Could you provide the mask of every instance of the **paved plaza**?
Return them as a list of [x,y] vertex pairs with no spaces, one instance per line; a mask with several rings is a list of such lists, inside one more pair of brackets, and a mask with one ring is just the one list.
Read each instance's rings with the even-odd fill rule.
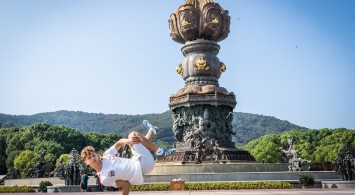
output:
[[[130,195],[184,195],[314,195],[318,194],[327,195],[351,195],[349,194],[355,195],[355,189],[339,190],[326,190],[318,189],[306,190],[296,189],[294,190],[220,190],[212,191],[214,190],[208,191],[180,191],[182,192],[176,191],[154,192],[131,192]],[[117,195],[121,193],[106,193],[104,194],[111,195]]]
[[[144,191],[130,192],[130,195],[321,195],[355,195],[355,189],[298,189],[292,189],[288,190],[220,190],[198,191],[162,191],[146,192]],[[121,195],[121,192],[86,192],[90,195]],[[2,193],[0,194],[23,195],[38,195],[38,193]],[[51,193],[49,194],[63,195],[68,194],[66,195],[75,194],[86,194],[83,192],[73,192],[71,193]]]

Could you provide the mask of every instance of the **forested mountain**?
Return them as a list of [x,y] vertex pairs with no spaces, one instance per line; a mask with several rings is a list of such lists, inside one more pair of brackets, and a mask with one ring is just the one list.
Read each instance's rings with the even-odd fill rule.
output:
[[[132,115],[114,114],[90,113],[75,111],[58,111],[56,112],[41,113],[33,115],[14,115],[0,114],[0,128],[16,126],[29,126],[36,123],[45,123],[55,125],[61,125],[75,129],[84,132],[108,133],[113,132],[126,136],[130,131],[135,130],[143,132],[142,122],[145,118],[162,129],[161,130],[157,137],[157,140],[164,141],[172,144],[174,140],[172,129],[173,120],[171,111],[167,111],[163,113],[159,114]],[[273,117],[246,113],[234,112],[233,127],[237,134],[235,141],[239,144],[245,144],[254,139],[266,134],[275,133],[281,133],[288,130],[295,129],[307,129],[302,127],[292,124],[287,121],[283,121]]]
[[235,138],[236,143],[241,144],[246,144],[251,141],[263,135],[268,134],[281,133],[290,130],[308,130],[307,128],[298,126],[287,121],[278,119],[274,117],[261,115],[236,112],[234,114],[234,118],[232,123],[235,130],[237,134]]

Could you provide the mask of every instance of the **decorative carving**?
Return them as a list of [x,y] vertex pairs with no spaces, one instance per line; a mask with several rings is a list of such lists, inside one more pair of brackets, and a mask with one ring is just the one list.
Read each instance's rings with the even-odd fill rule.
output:
[[[219,94],[224,95],[231,95],[231,96],[235,93],[231,92],[228,92],[225,88],[221,87],[218,87],[214,85],[201,85],[203,86],[197,85],[189,85],[185,87],[180,89],[176,94],[172,95],[172,97],[176,97],[189,94],[209,94],[207,95],[217,94],[216,97]],[[198,82],[204,81],[203,78],[195,78],[197,83]]]
[[182,118],[180,115],[181,114],[174,113],[173,116],[173,131],[175,139],[178,142],[183,142],[183,126],[185,125],[186,121],[186,116],[185,112]]
[[212,85],[218,87],[219,85],[218,80],[216,78],[212,77],[199,77],[195,76],[197,77],[190,77],[187,79],[186,79],[185,83],[185,87],[194,86],[199,85],[197,86],[201,86]]
[[216,55],[219,53],[220,47],[215,41],[203,40],[193,40],[195,41],[191,41],[187,42],[184,46],[183,45],[181,50],[183,54],[185,57],[190,54],[193,53],[209,53],[215,55]]
[[221,62],[220,72],[221,70],[221,72],[225,72],[226,70],[227,69],[225,64]]
[[230,30],[230,16],[228,15],[228,11],[223,9],[219,4],[215,3],[211,0],[186,0],[184,4],[179,7],[175,13],[171,14],[169,22],[170,34],[173,40],[179,43],[185,44],[185,42],[194,40],[201,39],[216,41],[221,41],[225,39],[228,35]]
[[178,142],[185,146],[182,147],[192,149],[197,141],[201,138],[204,142],[213,139],[217,142],[219,146],[224,147],[230,147],[235,145],[231,141],[231,132],[234,132],[229,128],[233,128],[231,123],[233,119],[229,119],[231,115],[230,113],[231,111],[229,107],[220,107],[220,108],[204,106],[195,106],[197,107],[189,108],[181,107],[177,109],[173,113],[173,130],[175,138]]
[[219,9],[215,7],[206,6],[204,10],[203,9],[203,13],[207,12],[205,17],[204,27],[205,31],[204,38],[208,40],[217,40],[218,36],[219,36],[222,29],[222,25],[224,24],[221,24],[217,21],[221,20],[221,13]]
[[197,70],[208,70],[209,68],[207,65],[207,64],[206,60],[202,57],[198,57],[200,58],[196,58],[198,59],[196,60],[194,69]]
[[196,14],[193,7],[191,5],[187,5],[180,11],[179,12],[179,17],[180,25],[178,26],[179,32],[183,39],[186,40],[194,40],[197,33],[197,27],[195,26],[194,17],[195,19],[194,14]]
[[176,68],[176,72],[181,75],[183,74],[183,71],[182,64],[178,64],[180,65]]
[[[185,57],[182,63],[183,72],[182,77],[185,81],[185,85],[191,84],[190,80],[197,77],[201,78],[203,77],[207,82],[212,83],[212,82],[218,85],[218,80],[221,75],[220,68],[220,62],[217,56],[220,47],[217,43],[213,41],[203,40],[195,40],[193,41],[188,41],[181,49]],[[199,85],[204,85],[203,83]]]
[[182,20],[181,25],[184,26],[190,24],[192,24],[186,20]]
[[233,117],[233,112],[229,112],[227,116],[225,118],[226,134],[229,134],[236,135],[236,134],[234,130],[232,125]]
[[182,96],[176,97],[170,97],[170,105],[169,103],[170,108],[173,108],[186,104],[191,106],[200,105],[202,102],[207,105],[208,104],[217,106],[218,105],[226,105],[232,107],[234,107],[236,104],[234,95],[226,95],[216,94],[196,95],[191,95],[187,94]]

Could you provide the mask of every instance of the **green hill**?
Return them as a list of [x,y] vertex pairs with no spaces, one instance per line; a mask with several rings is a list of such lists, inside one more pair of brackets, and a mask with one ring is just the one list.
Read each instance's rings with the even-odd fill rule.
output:
[[290,130],[308,130],[308,128],[298,126],[289,122],[285,120],[281,120],[274,117],[261,115],[244,113],[237,112],[233,114],[235,115],[232,123],[234,128],[237,134],[235,138],[235,142],[239,144],[246,144],[252,140],[264,135],[269,134],[276,134],[284,132]]
[[[0,128],[15,126],[29,126],[36,123],[45,123],[55,125],[61,125],[73,128],[83,132],[90,132],[105,133],[114,132],[126,136],[130,131],[135,130],[143,132],[142,122],[145,118],[162,129],[161,130],[157,137],[158,140],[167,142],[171,144],[175,141],[172,132],[172,114],[170,110],[160,114],[130,115],[118,114],[89,113],[77,111],[57,111],[55,112],[42,113],[31,115],[16,115],[0,114]],[[254,139],[266,134],[275,133],[279,133],[293,129],[307,129],[302,127],[292,124],[287,121],[280,120],[274,117],[252,114],[236,112],[234,114],[233,127],[237,134],[235,138],[236,143],[243,145]]]

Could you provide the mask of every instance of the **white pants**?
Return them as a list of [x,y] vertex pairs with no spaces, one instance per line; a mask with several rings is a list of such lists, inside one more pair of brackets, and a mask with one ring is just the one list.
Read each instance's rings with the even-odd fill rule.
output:
[[146,174],[152,171],[155,165],[155,162],[153,157],[151,153],[143,144],[139,143],[140,144],[133,144],[132,148],[133,158],[138,158],[140,162],[143,175],[144,174]]

